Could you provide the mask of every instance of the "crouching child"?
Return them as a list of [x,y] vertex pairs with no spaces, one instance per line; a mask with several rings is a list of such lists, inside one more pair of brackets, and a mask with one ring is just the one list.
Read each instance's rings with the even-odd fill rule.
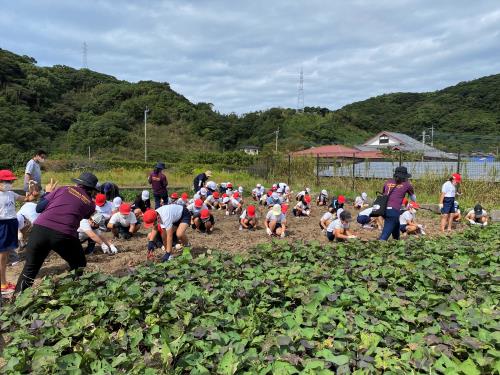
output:
[[266,228],[266,233],[270,236],[274,235],[283,238],[285,237],[286,229],[286,218],[285,214],[283,214],[281,205],[276,203],[268,213],[267,212],[266,218],[264,223]]
[[106,231],[105,222],[106,221],[104,217],[101,213],[96,212],[88,219],[83,219],[80,221],[80,225],[77,231],[79,238],[81,244],[87,243],[87,247],[84,253],[88,255],[94,252],[96,244],[100,245],[101,249],[104,254],[116,254],[118,251],[116,247],[102,236],[102,232]]
[[357,238],[349,229],[349,225],[352,220],[352,216],[351,216],[350,212],[342,210],[339,215],[337,219],[331,222],[327,229],[326,235],[329,241],[334,241],[334,240],[342,242],[349,239],[353,239]]
[[243,211],[240,217],[240,223],[239,230],[247,229],[251,230],[255,230],[257,226],[256,210],[255,206],[251,205],[244,210]]
[[139,230],[140,226],[137,222],[137,219],[135,215],[131,210],[131,205],[126,203],[122,203],[119,208],[119,211],[113,214],[107,225],[107,226],[112,232],[114,237],[128,240]]

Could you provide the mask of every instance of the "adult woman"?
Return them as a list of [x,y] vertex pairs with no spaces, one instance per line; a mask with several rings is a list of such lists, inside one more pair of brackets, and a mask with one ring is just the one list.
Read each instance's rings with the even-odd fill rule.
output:
[[98,177],[85,171],[79,178],[72,179],[77,185],[62,187],[55,189],[56,184],[52,183],[46,186],[47,194],[43,196],[35,209],[40,213],[34,224],[26,249],[26,262],[17,283],[16,292],[20,292],[30,287],[51,250],[55,251],[60,256],[68,262],[71,270],[77,270],[86,266],[86,259],[77,231],[82,219],[89,219],[94,212],[96,206],[92,199],[97,191]]
[[391,236],[398,241],[400,237],[400,225],[399,220],[400,214],[400,210],[403,200],[408,193],[412,201],[416,201],[416,197],[414,193],[414,188],[407,180],[412,176],[408,172],[406,167],[400,166],[395,169],[393,178],[386,181],[383,188],[383,194],[388,196],[387,208],[384,217],[384,225],[379,239],[385,241]]
[[164,205],[168,204],[168,182],[166,176],[162,172],[165,168],[165,163],[157,163],[152,173],[148,176],[148,181],[152,186],[153,193],[155,201],[155,209],[158,209],[161,205],[162,199]]
[[455,207],[454,203],[456,194],[456,185],[461,182],[461,175],[455,172],[442,186],[439,203],[439,205],[441,212],[441,231],[444,232],[447,225],[447,231],[451,231],[455,211]]

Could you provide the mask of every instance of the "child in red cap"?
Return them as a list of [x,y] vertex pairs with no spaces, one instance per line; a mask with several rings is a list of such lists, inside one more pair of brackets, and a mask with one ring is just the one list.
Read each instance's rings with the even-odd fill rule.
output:
[[310,212],[311,206],[310,207],[311,201],[311,196],[309,195],[303,195],[300,200],[293,209],[292,211],[294,216],[310,216]]
[[122,203],[119,208],[119,212],[115,213],[111,218],[107,225],[107,226],[112,232],[115,238],[125,239],[129,239],[139,230],[140,226],[135,215],[131,209],[131,205],[126,203]]
[[251,205],[244,210],[243,211],[240,217],[240,225],[239,229],[242,230],[244,229],[255,230],[257,226],[256,210],[255,206]]
[[207,197],[204,202],[206,206],[210,209],[216,209],[220,210],[221,209],[220,205],[221,201],[220,200],[220,196],[219,192],[215,191]]
[[202,209],[200,213],[199,220],[199,224],[197,229],[202,233],[211,234],[214,228],[215,220],[213,216],[208,209]]
[[9,253],[18,247],[18,222],[15,205],[17,201],[24,202],[33,200],[34,198],[32,194],[28,192],[28,196],[21,196],[12,191],[12,182],[18,178],[9,170],[0,170],[0,283],[1,297],[9,297],[13,294],[15,287],[14,283],[7,282],[6,275],[7,261]]

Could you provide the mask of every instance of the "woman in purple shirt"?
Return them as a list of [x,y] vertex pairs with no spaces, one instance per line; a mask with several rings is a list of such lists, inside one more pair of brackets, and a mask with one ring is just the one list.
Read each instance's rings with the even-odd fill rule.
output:
[[148,178],[148,182],[151,184],[155,201],[155,209],[157,209],[161,206],[161,202],[163,199],[163,204],[168,204],[168,182],[166,176],[162,172],[165,168],[165,163],[157,163],[154,169],[151,173]]
[[383,194],[389,196],[387,206],[386,212],[384,216],[384,225],[379,240],[388,240],[388,239],[392,233],[393,239],[399,240],[400,236],[399,219],[402,202],[407,193],[409,195],[411,200],[416,201],[416,199],[413,186],[406,180],[412,176],[408,172],[406,167],[400,166],[395,169],[393,178],[386,181],[383,190]]
[[68,186],[56,188],[57,183],[51,183],[46,187],[47,194],[43,196],[35,209],[40,214],[34,223],[28,242],[26,252],[26,261],[16,286],[16,292],[20,292],[32,285],[47,256],[53,250],[68,262],[71,270],[77,270],[86,266],[86,260],[83,248],[79,240],[77,230],[82,219],[88,219],[95,212],[95,204],[92,199],[97,189],[98,178],[90,173],[86,172],[73,180],[77,186]]

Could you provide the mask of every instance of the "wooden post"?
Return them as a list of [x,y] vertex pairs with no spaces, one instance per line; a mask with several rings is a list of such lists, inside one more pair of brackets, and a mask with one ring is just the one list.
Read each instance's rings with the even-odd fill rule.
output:
[[289,187],[291,184],[291,154],[288,154],[288,179],[287,183]]
[[354,193],[355,189],[355,161],[356,155],[357,154],[353,153],[352,166],[352,190]]
[[460,174],[461,160],[461,151],[459,148],[457,156],[457,171],[456,173]]
[[318,186],[320,185],[319,178],[319,154],[317,154],[316,163],[316,185]]

